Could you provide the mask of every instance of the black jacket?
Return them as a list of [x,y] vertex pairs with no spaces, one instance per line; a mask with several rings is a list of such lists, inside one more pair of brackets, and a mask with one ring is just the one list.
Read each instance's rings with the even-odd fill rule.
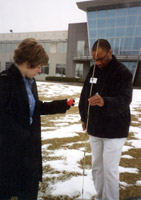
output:
[[36,84],[34,80],[32,91],[36,102],[32,125],[30,125],[29,103],[27,94],[23,78],[17,67],[13,65],[6,71],[0,73],[0,197],[12,196],[16,196],[19,191],[24,191],[24,183],[30,180],[41,181],[42,177],[42,169],[41,146],[41,128],[40,115],[52,114],[59,113],[65,113],[69,106],[67,106],[66,100],[60,100],[49,102],[44,102],[39,101],[37,91]]
[[[88,133],[91,135],[102,138],[120,138],[127,137],[129,129],[130,121],[130,113],[129,104],[131,103],[132,95],[132,75],[130,71],[121,63],[117,61],[117,60],[113,55],[113,58],[107,67],[102,70],[96,66],[95,73],[94,77],[97,78],[97,83],[93,85],[92,96],[97,93],[104,98],[104,106],[102,107],[94,106],[90,106],[90,113],[88,123]],[[85,122],[87,121],[88,99],[89,97],[91,84],[90,81],[92,74],[94,66],[92,66],[88,74],[86,79],[81,93],[79,105],[79,109],[82,121]]]

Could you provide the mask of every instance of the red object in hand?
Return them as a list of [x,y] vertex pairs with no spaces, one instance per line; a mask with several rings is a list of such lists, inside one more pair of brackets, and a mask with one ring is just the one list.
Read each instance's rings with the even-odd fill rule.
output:
[[68,105],[71,106],[74,104],[74,100],[73,99],[69,99],[67,102]]

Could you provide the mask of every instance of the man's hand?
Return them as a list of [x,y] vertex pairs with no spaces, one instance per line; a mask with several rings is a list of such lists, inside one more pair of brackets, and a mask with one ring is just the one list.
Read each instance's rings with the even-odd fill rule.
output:
[[83,131],[86,130],[86,123],[84,122],[82,122],[82,127]]
[[94,95],[96,96],[93,96],[88,99],[90,106],[96,106],[96,105],[100,107],[104,106],[104,102],[103,98],[99,95]]

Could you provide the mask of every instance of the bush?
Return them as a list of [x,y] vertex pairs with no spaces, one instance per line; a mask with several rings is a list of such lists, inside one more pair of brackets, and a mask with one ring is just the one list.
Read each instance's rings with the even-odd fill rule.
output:
[[48,76],[50,77],[46,77],[45,80],[48,81],[62,82],[70,82],[83,83],[84,81],[85,80],[78,78],[66,77],[62,77]]

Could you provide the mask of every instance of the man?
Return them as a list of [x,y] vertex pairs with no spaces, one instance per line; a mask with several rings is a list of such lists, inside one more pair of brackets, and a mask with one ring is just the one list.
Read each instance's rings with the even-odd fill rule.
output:
[[[121,63],[120,63],[112,53],[111,47],[108,41],[103,39],[98,39],[95,43],[92,48],[92,55],[93,59],[96,64],[95,69],[94,65],[91,67],[88,74],[83,87],[80,98],[79,107],[83,130],[85,130],[87,125],[87,130],[89,136],[90,144],[92,152],[92,174],[95,186],[97,193],[95,200],[119,200],[119,174],[118,169],[122,148],[125,142],[128,135],[129,128],[130,122],[130,111],[129,106],[131,102],[132,96],[132,75],[130,71]],[[88,106],[90,106],[88,124],[87,124]],[[93,84],[92,91],[90,97],[90,92],[91,84]],[[93,71],[94,70],[94,77],[92,77]]]
[[41,72],[43,65],[47,65],[49,58],[43,47],[33,38],[27,38],[20,43],[14,54],[14,60],[16,64],[12,64],[9,69],[0,73],[0,200],[9,200],[13,196],[17,196],[19,200],[37,200],[38,190],[38,185],[42,178],[42,167],[41,144],[41,126],[40,115],[54,114],[59,113],[64,113],[71,107],[67,105],[67,100],[58,100],[50,102],[43,102],[39,100],[35,78],[32,77]]

